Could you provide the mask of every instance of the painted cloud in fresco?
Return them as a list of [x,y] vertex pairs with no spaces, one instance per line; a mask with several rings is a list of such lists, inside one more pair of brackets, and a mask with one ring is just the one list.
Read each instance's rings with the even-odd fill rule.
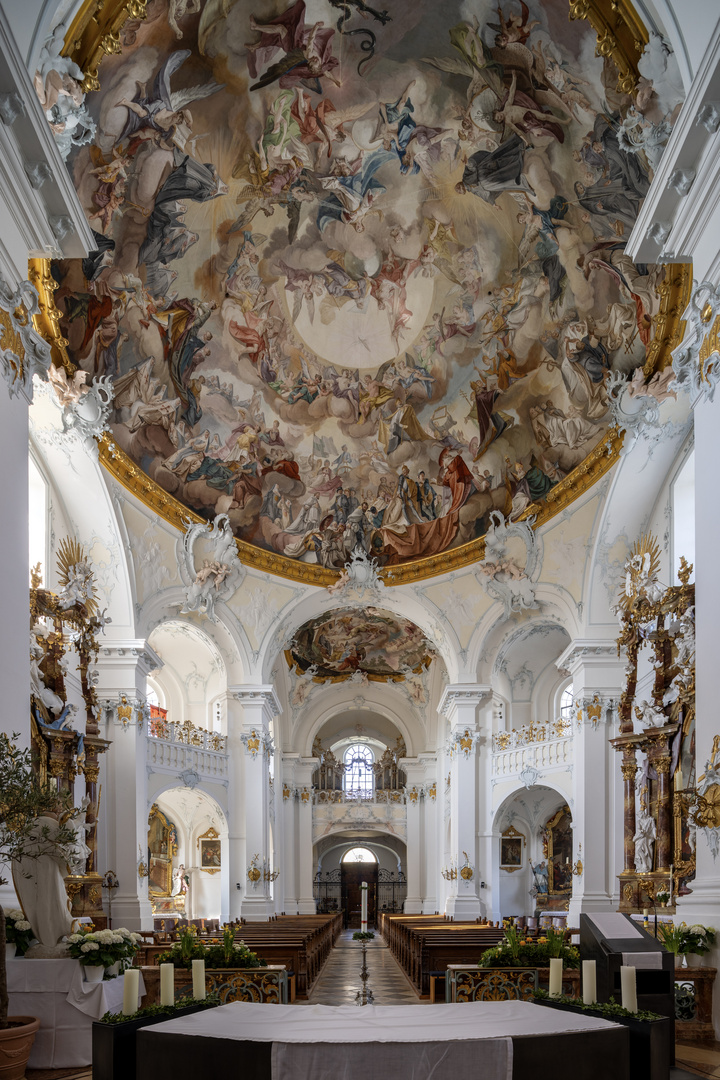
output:
[[[399,0],[387,8],[337,0],[206,0],[198,13],[176,0],[150,0],[147,21],[127,24],[122,54],[103,60],[100,91],[87,98],[98,126],[95,145],[78,150],[69,163],[98,246],[88,259],[55,265],[58,304],[73,360],[90,373],[111,375],[115,388],[114,436],[121,447],[166,491],[207,518],[226,511],[238,538],[288,557],[337,568],[358,545],[387,565],[434,554],[483,535],[493,508],[515,517],[582,461],[608,430],[607,376],[641,366],[653,332],[663,268],[633,264],[624,247],[681,101],[668,74],[657,88],[645,78],[635,101],[617,93],[614,68],[594,55],[594,34],[584,22],[569,23],[566,3],[467,3]],[[656,43],[643,60],[648,75],[673,65]]]

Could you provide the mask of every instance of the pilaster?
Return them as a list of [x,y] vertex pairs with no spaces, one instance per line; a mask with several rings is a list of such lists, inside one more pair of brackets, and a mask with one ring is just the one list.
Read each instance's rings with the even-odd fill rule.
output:
[[439,710],[446,718],[449,730],[445,751],[450,758],[451,838],[451,866],[443,868],[448,872],[455,874],[450,883],[450,891],[446,898],[445,913],[457,918],[475,919],[483,913],[479,896],[477,822],[478,790],[478,765],[476,753],[481,734],[478,723],[480,705],[492,694],[491,687],[472,684],[452,684],[447,686],[441,699]]
[[104,803],[107,841],[107,868],[115,870],[120,884],[113,897],[112,906],[113,922],[135,930],[151,930],[153,923],[146,873],[148,820],[147,771],[147,726],[144,712],[147,674],[162,666],[162,661],[143,638],[102,643],[97,662],[98,679],[97,696],[105,718],[105,736],[111,743],[106,755],[107,761],[106,793]]

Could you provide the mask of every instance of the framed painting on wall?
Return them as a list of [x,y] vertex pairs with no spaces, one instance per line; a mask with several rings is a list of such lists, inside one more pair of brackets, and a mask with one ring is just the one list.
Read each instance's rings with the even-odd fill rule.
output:
[[500,868],[512,872],[523,867],[523,855],[524,835],[516,830],[512,826],[501,835]]
[[219,872],[221,868],[221,842],[218,834],[215,829],[211,828],[208,831],[200,836],[197,841],[200,853],[200,869],[211,874]]

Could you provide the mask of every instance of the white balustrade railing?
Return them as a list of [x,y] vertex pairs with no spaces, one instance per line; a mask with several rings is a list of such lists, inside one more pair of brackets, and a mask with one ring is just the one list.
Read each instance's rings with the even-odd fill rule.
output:
[[197,773],[201,779],[224,780],[229,776],[227,745],[227,737],[196,727],[188,721],[182,724],[176,724],[160,718],[152,718],[149,724],[147,744],[147,764],[152,769],[180,774],[187,770]]
[[367,791],[363,790],[355,791],[313,791],[313,805],[346,804],[356,805],[361,804],[384,805],[390,804],[401,805],[406,804],[406,795],[404,789],[391,790]]
[[509,778],[523,773],[524,769],[531,769],[541,773],[546,770],[564,768],[573,765],[573,738],[571,721],[562,718],[543,725],[532,724],[515,730],[496,733],[492,739],[492,777],[497,778]]

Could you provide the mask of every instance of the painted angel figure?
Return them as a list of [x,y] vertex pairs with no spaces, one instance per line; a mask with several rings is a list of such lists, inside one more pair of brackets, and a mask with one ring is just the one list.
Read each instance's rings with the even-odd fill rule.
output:
[[191,55],[191,50],[178,50],[169,57],[158,71],[149,94],[144,85],[138,83],[138,91],[132,100],[123,97],[117,104],[128,109],[127,121],[118,141],[122,142],[148,129],[158,138],[166,138],[170,142],[175,141],[178,128],[182,125],[192,129],[192,117],[187,107],[192,101],[207,98],[224,87],[213,81],[173,92],[170,83],[172,77]]
[[277,81],[282,88],[293,87],[299,84],[321,94],[320,77],[326,76],[339,87],[340,83],[331,73],[339,64],[338,58],[332,55],[332,39],[336,30],[325,26],[322,20],[308,27],[305,22],[306,6],[304,0],[297,0],[284,13],[264,24],[258,23],[254,17],[250,17],[250,28],[260,33],[260,41],[246,45],[248,52],[248,69],[251,76],[257,78],[259,69],[280,51],[284,54],[281,59],[271,64],[257,81],[249,87],[251,91],[270,85]]

